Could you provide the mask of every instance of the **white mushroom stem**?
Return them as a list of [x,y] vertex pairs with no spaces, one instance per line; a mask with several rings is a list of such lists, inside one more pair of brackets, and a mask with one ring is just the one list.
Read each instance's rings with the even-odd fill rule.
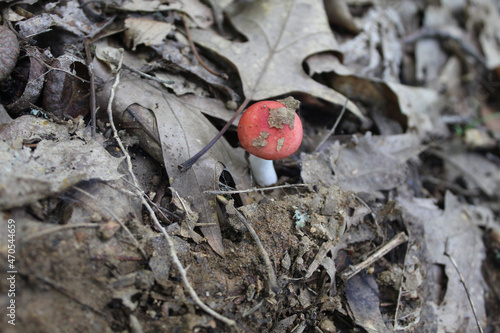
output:
[[266,160],[258,157],[254,155],[250,154],[249,159],[250,166],[252,173],[254,179],[257,184],[261,186],[269,186],[276,183],[278,179],[272,160]]

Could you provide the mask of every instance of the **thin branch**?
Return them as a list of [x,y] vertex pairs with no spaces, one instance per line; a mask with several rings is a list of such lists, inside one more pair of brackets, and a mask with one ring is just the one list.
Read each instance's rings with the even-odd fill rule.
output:
[[205,312],[229,326],[234,328],[237,330],[236,322],[233,320],[218,313],[205,304],[199,297],[191,285],[187,277],[187,270],[182,265],[177,255],[173,241],[157,218],[155,213],[149,202],[145,200],[146,194],[141,189],[132,168],[131,158],[124,146],[118,134],[118,132],[113,122],[112,111],[112,104],[114,99],[116,87],[119,85],[120,70],[123,59],[123,54],[120,59],[114,84],[111,89],[107,110],[114,138],[125,155],[127,163],[128,172],[132,179],[135,189],[136,194],[140,199],[142,204],[148,211],[155,226],[162,234],[165,238],[168,244],[171,259],[179,272],[184,285],[194,302]]
[[256,188],[256,187],[248,189],[242,190],[232,190],[226,191],[220,190],[204,191],[204,193],[211,194],[221,195],[230,194],[234,194],[247,193],[265,191],[287,188],[312,188],[313,185],[309,184],[288,184],[284,185],[272,186],[268,187]]
[[169,85],[176,83],[174,82],[176,81],[169,80],[165,80],[154,76],[143,72],[133,68],[125,64],[122,64],[122,68],[134,73],[138,74],[140,76],[145,78],[162,84]]
[[178,166],[179,169],[182,173],[190,169],[194,163],[196,163],[198,159],[202,156],[218,141],[227,130],[234,121],[243,111],[246,106],[250,101],[250,99],[246,98],[232,117],[215,137],[201,150],[196,154],[189,159]]
[[375,252],[362,262],[358,264],[351,266],[342,272],[340,276],[345,282],[357,274],[362,270],[370,266],[381,258],[393,249],[405,242],[408,241],[408,237],[403,231],[396,235],[396,236],[383,246],[381,247]]
[[69,292],[66,288],[46,277],[35,275],[37,279],[38,279],[45,283],[51,287],[55,290],[64,295],[75,302],[83,307],[92,311],[106,318],[110,317],[105,313],[97,309],[90,305],[85,303],[77,298]]
[[453,41],[461,50],[464,54],[469,55],[487,71],[488,67],[486,61],[482,55],[480,55],[472,45],[461,39],[446,32],[433,28],[424,28],[405,38],[404,41],[407,44],[412,44],[416,43],[419,39],[435,39],[443,41]]
[[328,139],[334,133],[344,114],[346,109],[346,106],[349,100],[346,97],[346,100],[344,104],[341,112],[334,125],[330,131],[325,135],[321,141],[316,147],[314,151],[315,152],[317,152],[319,149]]
[[225,80],[226,80],[228,79],[228,75],[224,73],[219,73],[208,67],[199,55],[192,39],[186,16],[184,15],[180,15],[182,16],[182,20],[186,31],[186,35],[188,39],[191,48],[196,58],[200,65],[210,73],[219,77]]
[[27,236],[21,239],[21,242],[27,242],[32,240],[33,239],[41,237],[46,235],[64,230],[66,230],[76,228],[96,228],[100,227],[100,225],[96,223],[75,223],[73,224],[68,224],[60,226],[54,227],[44,230],[30,234]]
[[[129,228],[125,225],[117,215],[107,207],[106,206],[102,208],[119,224],[121,228],[123,228],[133,242],[135,247],[138,249],[142,256],[143,256],[146,260],[147,256],[144,250],[141,246],[136,238],[132,233]],[[96,202],[99,202],[99,199],[88,192],[76,186],[74,188],[78,191],[86,195],[90,198]]]
[[[268,254],[258,236],[255,230],[252,226],[243,215],[241,212],[234,208],[233,205],[234,211],[228,214],[232,213],[236,215],[239,220],[243,223],[249,232],[256,243],[259,250],[264,261],[268,278],[268,285],[269,289],[268,291],[269,295],[273,295],[279,292],[280,288],[279,288],[274,270],[270,259]],[[226,206],[231,203],[222,196],[218,194],[217,200]]]
[[448,249],[448,238],[446,241],[445,253],[444,254],[449,258],[451,262],[458,274],[461,282],[464,287],[468,300],[472,309],[473,313],[478,329],[479,332],[482,333],[484,332],[482,326],[478,317],[476,309],[468,288],[464,278],[456,262],[453,257],[449,254]]
[[85,49],[87,65],[90,77],[90,100],[91,122],[91,136],[94,140],[96,136],[96,114],[97,110],[96,105],[95,77],[93,66],[92,56],[91,51],[91,43],[93,42],[88,37],[85,41]]

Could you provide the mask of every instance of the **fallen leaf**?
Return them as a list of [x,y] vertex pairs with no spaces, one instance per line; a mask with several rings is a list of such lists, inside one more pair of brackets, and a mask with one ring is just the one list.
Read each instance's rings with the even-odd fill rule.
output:
[[[442,158],[448,171],[446,175],[451,178],[457,177],[457,173],[451,171],[457,170],[459,175],[463,176],[468,185],[468,188],[473,188],[477,186],[489,196],[495,196],[500,190],[500,172],[497,165],[481,155],[477,153],[471,153],[464,151],[455,151],[448,149],[445,151],[432,151],[438,156]],[[457,179],[447,179],[452,182]]]
[[[21,96],[6,106],[12,114],[18,115],[23,111],[32,107],[36,102],[41,94],[45,79],[44,75],[46,68],[44,61],[43,61],[41,52],[36,48],[32,46],[26,46],[25,49],[29,59],[29,75],[25,86]],[[21,60],[19,65],[23,64]]]
[[[7,124],[0,125],[0,166],[2,170],[0,177],[0,209],[7,209],[23,206],[45,197],[56,194],[83,180],[95,179],[110,180],[121,178],[122,174],[117,171],[118,166],[122,160],[111,156],[101,145],[94,141],[76,138],[69,140],[70,135],[66,126],[54,124],[42,119],[26,116],[22,116]],[[24,140],[40,140],[34,149],[22,146],[18,149],[12,146],[14,141],[19,139]],[[66,140],[56,140],[57,138]]]
[[407,178],[407,168],[406,163],[408,159],[419,154],[422,150],[418,136],[410,134],[377,137],[368,135],[357,139],[349,144],[341,145],[337,140],[332,146],[330,151],[312,155],[302,154],[304,167],[301,174],[306,183],[315,183],[336,184],[347,190],[358,192],[375,193],[381,190],[387,190],[399,186]]
[[195,22],[197,26],[204,28],[211,26],[213,23],[213,16],[209,8],[199,0],[191,0],[173,1],[170,3],[158,0],[132,0],[128,1],[124,1],[117,9],[136,12],[151,12],[174,11],[178,11],[187,15]]
[[[305,93],[338,105],[343,105],[346,98],[339,93],[312,79],[303,69],[303,61],[310,55],[322,52],[338,52],[338,46],[327,21],[322,1],[288,0],[274,0],[270,1],[255,1],[250,3],[241,11],[229,18],[235,28],[246,37],[247,41],[239,43],[227,40],[213,32],[206,30],[192,30],[193,38],[198,44],[215,52],[232,63],[238,69],[246,97],[255,100],[261,100],[293,93]],[[360,118],[364,120],[364,116],[354,103],[348,102],[347,108]],[[294,27],[306,27],[298,30]]]
[[[397,200],[402,207],[405,219],[413,221],[415,227],[421,226],[422,238],[422,262],[427,264],[427,272],[426,277],[423,281],[425,293],[424,298],[425,302],[421,320],[427,321],[437,316],[441,320],[428,322],[438,326],[437,331],[448,332],[456,332],[462,330],[466,332],[477,331],[477,327],[466,292],[458,274],[445,252],[449,253],[456,262],[469,289],[480,322],[485,321],[485,284],[481,271],[481,266],[485,257],[485,251],[480,231],[476,226],[474,210],[469,209],[467,204],[462,204],[448,191],[445,197],[445,210],[441,211],[428,199],[420,199],[416,198],[406,199],[399,196]],[[441,293],[443,297],[437,297]]]
[[[170,184],[179,194],[183,198],[189,201],[192,207],[200,216],[198,223],[203,234],[215,252],[223,256],[224,252],[218,220],[215,197],[203,192],[219,189],[219,177],[224,168],[231,173],[237,187],[249,187],[249,183],[243,149],[239,148],[232,148],[223,138],[191,168],[185,172],[180,172],[178,166],[204,147],[219,132],[202,113],[202,108],[209,108],[219,104],[203,104],[203,99],[195,96],[178,97],[169,93],[161,85],[143,80],[137,80],[135,76],[128,74],[124,72],[116,91],[116,95],[113,106],[113,111],[117,120],[121,119],[126,109],[132,105],[138,105],[150,110],[155,117],[163,155],[163,160]],[[96,75],[106,81],[110,79],[111,73],[97,60],[94,64]],[[103,108],[107,107],[110,85],[110,83],[98,97],[99,102]]]
[[7,26],[3,25],[0,28],[0,82],[7,78],[15,66],[19,55],[19,43],[16,36]]
[[364,272],[360,272],[346,282],[345,292],[349,309],[356,324],[362,327],[368,332],[386,332],[390,331],[384,322],[380,309],[379,290],[374,277]]
[[129,18],[125,19],[125,41],[128,47],[132,46],[132,51],[136,50],[137,45],[142,44],[149,46],[161,44],[166,36],[173,30],[173,25],[165,22],[157,21],[142,17],[138,18]]

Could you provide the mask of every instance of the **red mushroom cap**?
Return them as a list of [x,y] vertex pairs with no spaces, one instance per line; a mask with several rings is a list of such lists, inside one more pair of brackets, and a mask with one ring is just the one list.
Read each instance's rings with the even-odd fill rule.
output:
[[288,156],[294,153],[299,147],[302,141],[303,133],[302,123],[295,111],[281,103],[276,101],[261,101],[250,106],[243,114],[238,125],[238,137],[243,148],[252,154],[263,159],[272,160],[280,159]]

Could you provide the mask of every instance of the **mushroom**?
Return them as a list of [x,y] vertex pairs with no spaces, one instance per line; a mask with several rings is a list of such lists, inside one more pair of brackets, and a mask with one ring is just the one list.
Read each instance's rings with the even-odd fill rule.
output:
[[302,141],[303,131],[301,120],[295,112],[299,106],[299,102],[292,97],[285,98],[287,99],[276,101],[264,101],[258,102],[250,106],[243,114],[238,125],[238,137],[243,148],[250,153],[249,162],[253,176],[257,184],[263,186],[268,186],[277,182],[277,176],[273,164],[273,160],[281,159],[291,155],[298,149]]

